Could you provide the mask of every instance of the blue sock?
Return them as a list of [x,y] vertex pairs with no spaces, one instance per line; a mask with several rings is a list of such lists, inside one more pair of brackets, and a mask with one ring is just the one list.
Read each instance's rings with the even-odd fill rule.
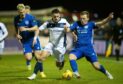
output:
[[100,66],[99,72],[100,71],[105,74],[106,74],[106,72],[105,68],[101,65]]
[[43,63],[42,62],[38,62],[40,63],[39,68],[40,72],[43,72]]
[[41,62],[37,62],[35,65],[34,72],[36,75],[40,69],[41,73],[43,71],[42,64]]
[[70,64],[73,71],[74,72],[78,71],[78,67],[76,61],[77,60],[70,60]]
[[26,63],[27,66],[30,65],[30,60],[27,60]]

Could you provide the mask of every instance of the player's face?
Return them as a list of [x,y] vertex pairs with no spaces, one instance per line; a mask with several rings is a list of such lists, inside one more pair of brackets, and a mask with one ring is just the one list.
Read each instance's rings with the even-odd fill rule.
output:
[[86,25],[88,23],[89,19],[87,15],[85,14],[86,15],[81,15],[80,17],[81,23],[82,25]]
[[61,18],[60,13],[54,13],[52,16],[52,18],[54,22],[58,22],[60,19]]
[[25,9],[26,13],[29,14],[30,14],[31,9],[30,11],[30,9]]
[[20,9],[22,10],[18,10],[19,15],[22,17],[26,16],[25,15],[25,9]]

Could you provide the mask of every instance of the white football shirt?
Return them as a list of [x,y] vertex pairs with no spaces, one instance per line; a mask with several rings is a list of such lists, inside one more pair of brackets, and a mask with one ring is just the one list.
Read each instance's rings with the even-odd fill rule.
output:
[[58,46],[56,45],[64,46],[66,41],[66,32],[64,30],[64,25],[68,26],[69,28],[70,25],[67,21],[66,19],[62,18],[61,18],[59,22],[56,22],[58,23],[51,21],[53,20],[50,20],[42,24],[39,28],[39,30],[45,30],[43,29],[48,28],[50,36],[49,34],[49,43],[50,41],[53,45]]

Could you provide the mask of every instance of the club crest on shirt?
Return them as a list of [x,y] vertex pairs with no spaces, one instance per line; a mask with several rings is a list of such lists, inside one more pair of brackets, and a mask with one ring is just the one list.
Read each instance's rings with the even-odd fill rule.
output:
[[28,25],[29,23],[28,19],[27,21],[26,19],[25,24]]

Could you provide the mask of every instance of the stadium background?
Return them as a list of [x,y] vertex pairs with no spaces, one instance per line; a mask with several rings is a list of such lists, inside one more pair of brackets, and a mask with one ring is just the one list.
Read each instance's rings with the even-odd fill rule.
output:
[[[14,16],[17,15],[16,9],[16,5],[19,3],[23,3],[27,5],[30,5],[32,10],[32,14],[36,16],[36,18],[40,19],[43,22],[50,18],[50,13],[53,8],[58,8],[62,11],[63,17],[65,17],[71,24],[75,19],[76,21],[76,17],[74,18],[72,17],[77,16],[79,19],[79,12],[83,10],[87,10],[90,11],[91,15],[91,19],[94,20],[101,20],[101,19],[106,17],[109,13],[113,11],[115,13],[115,17],[110,23],[105,25],[104,27],[108,27],[104,29],[106,30],[99,30],[95,31],[94,37],[95,45],[95,49],[98,54],[100,54],[104,55],[104,54],[106,50],[106,46],[107,42],[106,40],[108,39],[110,34],[108,34],[110,30],[112,25],[114,25],[115,18],[119,16],[122,17],[123,15],[123,8],[121,2],[117,0],[118,1],[110,1],[102,0],[98,1],[94,0],[93,1],[87,0],[74,0],[70,1],[70,0],[65,1],[61,0],[29,0],[14,0],[11,2],[9,4],[7,0],[2,0],[0,4],[0,21],[5,23],[7,27],[9,34],[6,40],[5,41],[5,53],[3,54],[12,53],[22,53],[22,49],[21,46],[15,38],[15,34],[14,30],[13,21]],[[44,46],[46,42],[44,41],[48,41],[48,37],[46,36],[44,38],[44,34],[47,35],[44,32],[40,34],[41,38],[41,42],[42,46]],[[123,55],[123,43],[121,49],[120,54]],[[13,52],[10,51],[12,50]],[[114,56],[114,51],[113,54]]]
[[[98,55],[100,63],[105,66],[106,69],[110,71],[110,73],[114,76],[114,80],[110,80],[103,75],[102,73],[98,72],[92,68],[91,64],[89,64],[85,58],[81,59],[77,61],[80,73],[82,77],[81,79],[72,78],[70,81],[61,79],[62,77],[62,73],[67,69],[71,70],[69,63],[68,56],[69,55],[65,55],[65,65],[62,71],[59,71],[55,64],[54,58],[52,56],[47,59],[47,60],[43,62],[44,66],[44,70],[47,75],[47,79],[42,79],[38,73],[38,75],[36,79],[31,81],[26,78],[31,75],[33,71],[33,69],[29,71],[26,70],[25,59],[23,55],[21,49],[22,51],[21,46],[15,38],[14,32],[13,19],[16,14],[17,14],[16,9],[16,5],[21,2],[22,2],[31,6],[32,10],[32,14],[33,14],[39,19],[43,22],[44,21],[48,19],[50,14],[49,14],[52,9],[52,8],[57,7],[62,11],[64,16],[72,23],[73,22],[72,17],[74,14],[78,16],[78,12],[82,11],[83,10],[89,10],[91,13],[91,18],[94,20],[99,20],[106,17],[109,13],[109,12],[113,11],[115,13],[115,17],[109,24],[114,25],[115,18],[119,16],[123,17],[123,11],[122,2],[118,0],[65,0],[67,1],[61,0],[1,0],[0,3],[0,21],[5,23],[9,32],[9,34],[6,40],[5,55],[4,54],[1,60],[0,58],[0,84],[51,84],[49,83],[58,84],[123,84],[123,73],[122,75],[123,69],[123,57],[120,58],[120,61],[116,61],[115,57],[111,56],[109,58],[105,58],[104,55]],[[106,40],[108,39],[107,34],[110,35],[110,27],[107,23],[106,25],[102,27],[107,27],[107,29],[105,30],[101,30],[95,31],[95,35],[94,37],[96,46],[95,47],[96,50],[98,54],[104,54],[106,47]],[[41,39],[42,45],[47,40],[48,42],[48,36],[47,38],[45,33],[45,37],[41,37]],[[34,66],[36,62],[34,57],[32,61],[31,62],[33,68]],[[122,50],[121,48],[121,54],[123,53]],[[123,44],[122,47],[120,47],[123,48]]]

